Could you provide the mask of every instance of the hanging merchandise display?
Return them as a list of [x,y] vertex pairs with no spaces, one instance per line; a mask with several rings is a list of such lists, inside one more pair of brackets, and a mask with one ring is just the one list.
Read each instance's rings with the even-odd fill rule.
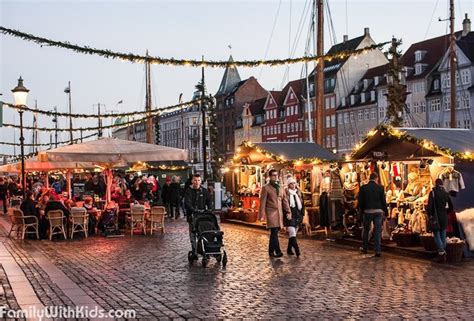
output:
[[[353,172],[357,172],[357,180],[361,186],[367,183],[368,176],[373,172],[378,174],[379,184],[384,187],[389,214],[384,221],[384,236],[390,231],[390,238],[385,238],[386,242],[394,241],[399,246],[407,247],[423,245],[426,250],[433,250],[433,237],[429,229],[427,207],[429,196],[435,184],[436,179],[441,178],[445,190],[451,194],[455,210],[462,211],[466,206],[473,208],[474,204],[472,197],[462,192],[466,187],[462,172],[456,168],[461,167],[471,175],[474,171],[474,164],[469,150],[473,150],[474,133],[468,130],[406,129],[381,126],[370,133],[364,141],[357,148],[344,164],[341,172],[344,179],[344,216],[352,214],[353,200],[348,196],[353,189]],[[453,212],[448,225],[448,234],[459,236],[460,229],[457,225],[456,216]],[[356,230],[350,229],[348,235],[360,237]],[[359,213],[359,225],[363,216]],[[456,207],[458,201],[462,206]]]

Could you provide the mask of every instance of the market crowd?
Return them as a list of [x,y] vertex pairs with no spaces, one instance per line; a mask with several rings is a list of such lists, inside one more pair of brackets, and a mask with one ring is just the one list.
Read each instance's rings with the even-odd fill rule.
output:
[[[25,216],[34,216],[38,218],[40,238],[47,238],[48,222],[47,213],[51,210],[62,210],[66,218],[65,225],[67,226],[72,207],[85,207],[89,215],[89,234],[94,234],[95,230],[100,231],[101,227],[100,217],[96,214],[98,209],[104,210],[106,195],[106,181],[103,173],[87,174],[84,178],[76,174],[71,180],[71,186],[82,185],[84,190],[79,194],[71,198],[67,191],[67,185],[66,178],[62,176],[50,177],[48,186],[41,177],[28,177],[24,201],[22,195],[23,193],[20,180],[12,177],[0,177],[0,199],[1,205],[0,209],[5,215],[8,211],[8,207],[19,207]],[[180,176],[166,176],[165,182],[162,187],[154,175],[143,175],[114,173],[111,189],[111,202],[107,205],[108,209],[113,209],[117,211],[120,227],[124,227],[126,211],[130,209],[131,204],[145,204],[149,206],[164,205],[169,218],[179,219],[183,211],[183,198],[185,189],[191,185],[191,177],[182,185]]]

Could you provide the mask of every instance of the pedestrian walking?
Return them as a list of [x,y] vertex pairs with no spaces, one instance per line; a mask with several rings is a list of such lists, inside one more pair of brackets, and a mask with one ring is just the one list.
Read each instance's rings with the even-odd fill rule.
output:
[[378,184],[378,176],[375,172],[370,174],[369,181],[367,184],[362,186],[359,193],[358,202],[359,210],[363,217],[363,242],[362,253],[366,254],[368,250],[368,244],[369,242],[368,237],[370,228],[372,221],[374,224],[374,233],[375,257],[380,257],[381,253],[381,231],[383,218],[382,215],[384,214],[388,217],[388,210],[383,186]]
[[193,219],[196,211],[210,209],[211,207],[211,200],[208,192],[205,188],[201,186],[201,178],[199,174],[195,174],[192,179],[192,183],[188,189],[186,189],[184,199],[186,214],[187,221],[189,225],[189,233],[192,250],[193,259],[197,261],[196,237],[196,233],[194,229],[193,223]]
[[278,232],[283,226],[283,215],[292,215],[291,214],[285,192],[280,186],[278,180],[278,172],[273,169],[268,172],[269,178],[269,183],[264,186],[263,187],[260,194],[260,199],[259,218],[261,221],[265,215],[266,219],[266,227],[270,230],[269,249],[269,257],[279,257],[283,256],[280,247],[278,237]]
[[3,207],[3,213],[6,214],[7,214],[7,198],[8,188],[7,184],[3,178],[1,176],[0,178],[0,201],[2,201]]
[[165,206],[167,213],[168,218],[172,218],[172,214],[170,205],[171,191],[171,179],[168,177],[166,177],[165,183],[163,186],[161,193],[161,198],[164,206]]
[[[284,218],[284,224],[287,228],[289,236],[288,242],[287,253],[288,255],[292,255],[296,254],[297,258],[300,256],[300,250],[297,241],[297,236],[298,228],[302,221],[304,216],[305,211],[304,204],[301,191],[297,187],[297,182],[293,177],[289,177],[287,180],[286,197],[288,201],[291,214],[287,214]],[[293,253],[293,249],[296,251]]]
[[448,224],[448,212],[453,211],[453,204],[448,192],[444,188],[442,179],[437,178],[435,182],[435,186],[429,196],[427,210],[429,218],[430,224],[429,228],[433,233],[438,252],[438,262],[446,262],[446,231]]
[[180,189],[179,177],[177,176],[173,176],[171,180],[170,189],[170,195],[169,199],[171,214],[171,218],[179,219],[180,215]]

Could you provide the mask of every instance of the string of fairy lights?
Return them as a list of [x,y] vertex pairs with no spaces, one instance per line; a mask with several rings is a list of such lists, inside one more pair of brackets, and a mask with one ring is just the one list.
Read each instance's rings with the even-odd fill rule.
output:
[[135,63],[148,63],[154,65],[165,65],[189,67],[204,67],[225,68],[229,66],[244,67],[276,66],[310,62],[323,60],[330,61],[337,59],[344,59],[352,55],[362,54],[372,50],[379,49],[390,42],[379,43],[355,50],[345,50],[330,54],[306,56],[294,58],[277,59],[257,60],[244,60],[231,62],[227,61],[201,60],[178,58],[165,58],[156,56],[142,55],[131,53],[125,53],[113,51],[109,49],[98,49],[87,46],[82,46],[66,41],[59,41],[37,36],[16,30],[0,26],[0,33],[35,43],[44,46],[56,47],[71,50],[77,53],[92,55],[96,55],[110,59],[118,59]]
[[64,117],[77,119],[78,118],[98,118],[102,119],[107,118],[116,118],[129,117],[143,115],[147,115],[156,116],[164,112],[170,112],[201,103],[205,99],[198,99],[186,102],[169,106],[161,107],[157,109],[150,111],[139,111],[119,113],[109,113],[100,115],[96,114],[85,114],[69,113],[52,111],[28,107],[29,106],[17,106],[13,104],[3,102],[3,106],[17,110],[21,110],[25,111],[44,115],[52,117]]

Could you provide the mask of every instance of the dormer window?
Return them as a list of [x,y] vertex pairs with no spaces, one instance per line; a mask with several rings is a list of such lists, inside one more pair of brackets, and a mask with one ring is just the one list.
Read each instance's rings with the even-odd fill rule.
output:
[[376,98],[375,91],[376,90],[372,90],[370,93],[371,95],[371,101],[375,101],[375,96]]
[[415,64],[415,75],[418,75],[422,73],[423,72],[423,68],[422,64]]
[[355,103],[355,96],[353,95],[350,96],[350,101],[351,105],[354,105]]
[[423,58],[426,53],[426,51],[418,50],[416,51],[415,52],[415,62],[420,62]]
[[440,81],[439,79],[435,79],[433,85],[433,90],[438,91],[440,88]]
[[361,96],[361,103],[365,103],[365,97],[366,99],[365,94],[366,93],[362,93]]
[[364,87],[364,89],[367,89],[368,85],[368,79],[364,79],[363,81]]
[[346,106],[346,97],[342,97],[341,100],[341,104],[343,107]]

